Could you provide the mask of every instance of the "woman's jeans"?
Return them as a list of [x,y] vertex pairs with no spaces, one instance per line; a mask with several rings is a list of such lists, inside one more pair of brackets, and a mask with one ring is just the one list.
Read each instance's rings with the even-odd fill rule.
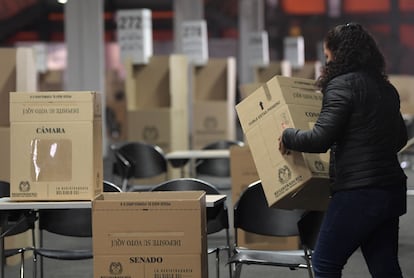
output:
[[356,189],[338,192],[333,195],[320,231],[319,237],[312,257],[313,267],[316,278],[341,277],[342,270],[349,257],[360,247],[372,277],[379,278],[400,278],[402,275],[398,260],[399,216],[406,212],[406,186],[378,187],[362,189]]

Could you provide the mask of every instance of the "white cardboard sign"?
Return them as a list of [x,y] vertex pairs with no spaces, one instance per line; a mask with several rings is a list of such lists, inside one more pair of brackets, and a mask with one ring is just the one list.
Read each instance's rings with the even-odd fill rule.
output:
[[295,37],[285,37],[284,40],[284,59],[290,62],[292,67],[292,68],[297,69],[303,67],[305,62],[305,51],[304,40],[303,36],[297,36]]
[[249,65],[254,66],[260,66],[264,67],[269,65],[269,49],[268,34],[265,30],[260,32],[251,32],[248,37],[248,55]]
[[137,9],[135,10],[119,10],[116,15],[117,31],[117,40],[120,48],[121,60],[124,61],[131,59],[133,64],[147,64],[150,58],[153,54],[152,22],[151,9]]
[[194,21],[184,21],[182,24],[182,53],[188,56],[191,64],[198,65],[205,65],[208,60],[208,46],[207,29],[207,25],[205,20],[196,20]]

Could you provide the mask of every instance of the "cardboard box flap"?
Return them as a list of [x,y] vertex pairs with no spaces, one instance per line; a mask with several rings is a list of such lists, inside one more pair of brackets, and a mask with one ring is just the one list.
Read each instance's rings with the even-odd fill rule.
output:
[[120,210],[131,210],[132,207],[139,210],[178,210],[182,209],[193,210],[198,210],[205,205],[205,191],[160,191],[158,192],[125,192],[117,194],[109,193],[103,193],[100,195],[93,201],[92,206],[93,210],[101,210],[99,209],[109,210],[113,209]]
[[61,85],[63,84],[63,79],[64,71],[62,70],[50,70],[46,72],[39,74],[39,81],[42,82]]
[[18,47],[16,54],[16,63],[17,67],[16,83],[17,84],[16,89],[18,91],[37,91],[37,71],[36,67],[35,56],[33,48],[29,47]]
[[96,94],[98,93],[91,91],[78,91],[80,92],[72,91],[50,91],[48,92],[11,92],[12,94],[10,97],[10,102],[15,103],[23,102],[28,103],[28,102],[33,103],[63,103],[86,102],[90,103],[96,101],[97,97]]
[[195,68],[194,97],[194,101],[219,100],[227,100],[227,59],[210,59],[206,65],[197,67]]
[[254,127],[258,120],[268,113],[277,108],[281,106],[281,101],[274,101],[272,97],[272,93],[265,86],[261,86],[252,94],[245,98],[245,100],[241,102],[236,105],[236,110],[244,133],[246,133],[253,127]]
[[0,59],[2,62],[2,69],[0,73],[0,126],[9,126],[10,119],[9,118],[9,93],[12,91],[37,91],[37,74],[35,66],[35,61],[33,49],[25,47],[18,47],[16,48],[0,48]]
[[188,75],[189,70],[189,66],[188,59],[186,55],[171,55],[169,61],[170,72],[169,79],[170,89],[171,107],[175,109],[179,109],[188,110],[188,101],[189,79]]
[[309,90],[314,91],[318,89],[315,86],[315,81],[316,80],[297,77],[289,77],[278,75],[277,75],[272,78],[268,81],[274,80],[272,81],[277,81],[280,86],[284,86],[293,88],[297,88]]
[[315,84],[314,80],[299,78],[295,78],[280,76],[276,76],[271,79],[264,85],[265,89],[271,92],[271,94],[282,102],[288,104],[295,104],[304,105],[321,106],[322,102],[323,96],[318,89]]
[[188,92],[188,64],[186,56],[182,55],[172,55],[168,56],[152,56],[147,65],[134,65],[129,61],[126,65],[127,73],[126,80],[127,108],[129,110],[152,107],[185,107],[182,103],[186,103]]
[[39,121],[46,121],[50,122],[57,121],[73,121],[92,120],[97,117],[101,117],[102,113],[102,102],[100,93],[88,91],[71,92],[69,91],[52,91],[48,92],[10,92],[10,122],[24,121],[28,122]]
[[257,82],[259,83],[247,83],[239,85],[239,89],[241,97],[242,100],[258,89],[265,84],[261,82]]
[[281,60],[283,61],[273,62],[269,63],[269,65],[265,67],[256,67],[254,70],[254,74],[255,76],[254,81],[257,82],[266,82],[276,75],[289,76],[291,76],[292,70],[291,63],[287,60]]
[[0,56],[2,63],[2,69],[0,72],[0,124],[3,126],[9,126],[9,95],[10,91],[16,90],[16,67],[15,63],[16,57],[16,50],[7,48],[0,48]]
[[221,100],[231,101],[234,97],[234,92],[235,88],[231,88],[233,83],[228,81],[235,79],[235,62],[233,57],[222,59],[210,59],[206,65],[195,68],[194,85],[194,101]]

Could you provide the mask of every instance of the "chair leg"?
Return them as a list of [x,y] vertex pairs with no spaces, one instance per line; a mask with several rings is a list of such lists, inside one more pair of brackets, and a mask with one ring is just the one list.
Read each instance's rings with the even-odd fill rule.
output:
[[307,267],[309,278],[314,278],[313,270],[312,268],[311,255],[310,251],[311,252],[308,248],[304,247],[304,254],[307,265]]
[[219,278],[220,276],[220,250],[218,247],[215,251],[216,257],[216,277]]
[[35,251],[33,251],[33,278],[37,278],[37,262],[38,264],[37,255],[35,253]]
[[[230,241],[230,235],[228,230],[226,230],[227,249],[228,255],[228,259],[231,258],[232,255],[232,251]],[[233,273],[232,275],[232,264],[229,264],[229,277],[232,277]]]
[[236,263],[235,266],[234,271],[233,275],[234,274],[233,278],[240,278],[242,268],[242,264]]
[[21,254],[21,258],[20,273],[20,278],[24,278],[24,259],[25,261],[24,254],[25,250],[23,248],[20,252]]
[[126,192],[128,184],[128,179],[127,178],[123,178],[122,183],[122,187],[121,187],[123,192]]
[[44,260],[43,256],[40,256],[40,277],[42,278],[44,277],[43,273],[44,275]]

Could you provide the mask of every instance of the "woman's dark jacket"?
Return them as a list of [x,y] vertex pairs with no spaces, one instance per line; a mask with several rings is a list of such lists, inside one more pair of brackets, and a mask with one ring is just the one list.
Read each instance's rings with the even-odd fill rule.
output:
[[400,112],[400,102],[398,92],[389,82],[372,78],[368,74],[361,72],[354,72],[341,75],[334,78],[329,82],[324,92],[321,113],[312,130],[301,130],[289,128],[284,131],[282,139],[286,149],[312,153],[322,153],[331,149],[330,170],[330,175],[333,181],[332,191],[346,190],[359,187],[392,185],[405,183],[406,176],[401,168],[396,154],[407,143],[407,132],[405,124]]

